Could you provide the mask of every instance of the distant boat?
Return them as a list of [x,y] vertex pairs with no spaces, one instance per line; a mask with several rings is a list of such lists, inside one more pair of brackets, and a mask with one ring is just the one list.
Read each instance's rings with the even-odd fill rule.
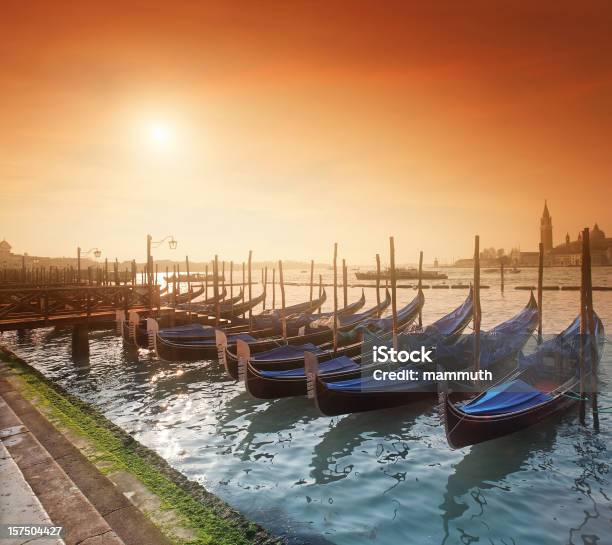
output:
[[[419,273],[417,268],[396,268],[395,275],[397,279],[412,279],[414,280],[419,278]],[[433,280],[441,280],[449,278],[446,274],[435,271],[428,271],[422,270],[422,279]],[[377,271],[368,271],[366,272],[355,272],[357,280],[377,280]],[[388,268],[380,273],[379,279],[384,280],[388,280],[392,277],[390,271]]]
[[[517,274],[521,272],[521,269],[519,269],[515,267],[512,268],[504,269],[504,272],[510,274]],[[499,268],[490,268],[488,269],[484,269],[483,272],[486,273],[498,273],[502,270]]]
[[[173,282],[176,280],[180,282],[189,282],[187,281],[196,282],[214,282],[214,278],[215,278],[213,274],[197,273],[192,273],[188,275],[186,274],[179,274],[177,279],[176,275],[169,276],[165,276],[164,280],[169,283]],[[224,281],[225,279],[223,274],[218,275],[218,281]]]

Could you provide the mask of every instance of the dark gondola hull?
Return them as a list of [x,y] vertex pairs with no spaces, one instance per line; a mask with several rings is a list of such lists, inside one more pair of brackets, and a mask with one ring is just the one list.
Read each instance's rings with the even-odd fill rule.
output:
[[440,409],[449,445],[453,448],[460,448],[504,436],[533,425],[545,419],[552,414],[565,411],[577,403],[576,399],[563,395],[559,395],[543,405],[518,413],[495,416],[486,416],[474,417],[457,410],[453,404],[454,394],[440,394],[441,404]]
[[437,393],[432,391],[418,390],[392,392],[378,391],[363,391],[356,395],[326,388],[326,381],[317,376],[310,387],[316,390],[315,399],[316,406],[323,415],[332,416],[357,412],[362,412],[402,406],[425,399],[435,400]]

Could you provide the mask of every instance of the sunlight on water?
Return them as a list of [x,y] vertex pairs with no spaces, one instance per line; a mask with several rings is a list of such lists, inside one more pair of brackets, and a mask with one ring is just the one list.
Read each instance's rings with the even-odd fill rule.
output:
[[[586,426],[580,426],[574,410],[512,436],[455,451],[448,448],[434,403],[425,402],[397,409],[330,418],[321,417],[305,397],[263,402],[250,397],[240,386],[227,379],[216,362],[172,363],[154,360],[145,351],[133,352],[110,332],[91,332],[90,365],[80,367],[70,361],[70,331],[39,330],[23,334],[4,334],[1,339],[48,376],[83,399],[97,406],[106,416],[167,459],[174,467],[206,486],[248,516],[297,543],[455,544],[464,543],[557,545],[561,543],[604,545],[611,535],[610,512],[609,451],[612,398],[609,391],[611,352],[606,349],[601,364],[602,391],[599,433],[595,432],[590,414]],[[497,275],[483,275],[482,282],[492,287],[482,292],[483,330],[509,318],[526,303],[530,292],[512,289],[516,285],[535,285],[537,271],[529,269],[507,278],[505,295],[500,294]],[[544,296],[544,333],[559,332],[576,316],[579,292],[545,291]],[[425,290],[424,324],[431,322],[461,304],[467,290],[430,290]],[[547,269],[545,285],[579,285],[579,270]],[[612,327],[612,292],[595,292],[595,305],[606,326]],[[288,305],[308,298],[308,288],[286,287]],[[612,285],[612,271],[595,268],[593,285]],[[469,282],[469,270],[451,270],[448,283]],[[399,304],[407,303],[416,292],[403,289],[398,290]],[[361,288],[349,288],[349,303],[360,296]],[[307,274],[287,272],[287,281],[307,278]],[[375,304],[374,291],[366,288],[367,306]],[[533,339],[525,350],[534,349]]]

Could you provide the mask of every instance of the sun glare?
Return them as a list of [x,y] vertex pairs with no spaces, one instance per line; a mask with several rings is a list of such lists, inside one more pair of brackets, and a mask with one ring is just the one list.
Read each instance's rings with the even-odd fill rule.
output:
[[150,144],[157,149],[167,149],[172,145],[174,138],[173,130],[166,124],[159,122],[149,124],[148,129],[148,139]]

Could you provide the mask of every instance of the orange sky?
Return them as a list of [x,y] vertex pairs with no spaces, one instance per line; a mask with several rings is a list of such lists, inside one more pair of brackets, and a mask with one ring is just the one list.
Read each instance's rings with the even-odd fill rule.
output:
[[[517,2],[418,3],[404,2],[157,2],[59,2],[4,0],[0,20],[0,178],[2,182],[0,232],[21,253],[71,256],[77,244],[101,247],[107,257],[142,258],[147,231],[159,238],[172,232],[179,241],[179,251],[159,250],[157,257],[206,259],[216,252],[226,259],[242,260],[250,247],[258,258],[330,259],[333,240],[339,241],[341,255],[354,263],[369,262],[375,252],[387,253],[387,235],[396,235],[399,261],[413,261],[422,248],[428,261],[470,255],[473,235],[479,232],[483,245],[535,249],[544,197],[548,199],[555,229],[555,244],[595,221],[612,236],[610,213],[612,152],[612,3],[542,2],[517,7]],[[151,127],[161,127],[164,142],[157,142]]]

